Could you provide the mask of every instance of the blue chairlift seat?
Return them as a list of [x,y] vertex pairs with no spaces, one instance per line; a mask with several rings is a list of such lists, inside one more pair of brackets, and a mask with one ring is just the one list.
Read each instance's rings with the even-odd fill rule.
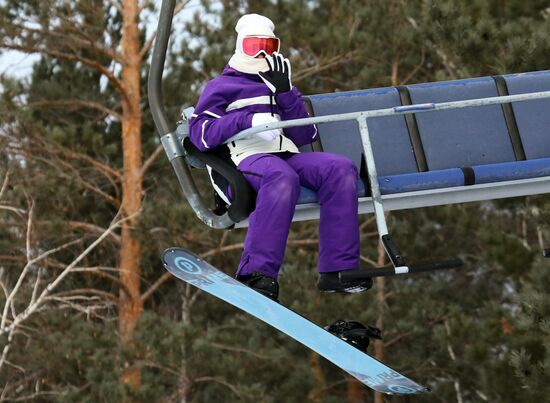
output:
[[[407,122],[403,115],[368,119],[368,125],[374,153],[381,195],[391,195],[476,185],[487,185],[509,181],[519,181],[531,178],[550,177],[550,99],[512,103],[512,117],[507,119],[504,112],[506,106],[496,105],[447,110],[418,114]],[[384,88],[315,95],[309,97],[314,116],[319,116],[358,111],[381,109],[404,105],[403,100],[412,104],[435,103],[492,97],[550,90],[550,71],[506,75],[500,80],[505,82],[504,91],[497,86],[497,78],[489,77],[411,85],[399,88]],[[348,156],[361,170],[363,154],[359,130],[356,121],[321,123],[318,127],[321,150]],[[299,201],[300,206],[317,202],[315,192],[303,187]],[[368,196],[364,176],[358,183],[359,198]],[[524,150],[524,155],[514,149],[513,142],[514,130],[520,134],[517,141]],[[419,146],[413,147],[414,139]]]

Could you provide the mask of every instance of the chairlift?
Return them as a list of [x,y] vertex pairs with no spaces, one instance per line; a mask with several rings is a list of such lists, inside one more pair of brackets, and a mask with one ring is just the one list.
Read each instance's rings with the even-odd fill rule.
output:
[[[550,193],[550,70],[534,72],[314,95],[305,98],[312,117],[266,124],[245,130],[230,138],[227,142],[252,136],[264,130],[314,124],[318,126],[318,141],[301,148],[301,152],[327,151],[347,156],[359,167],[359,214],[374,213],[380,239],[391,262],[389,266],[368,271],[370,277],[429,271],[458,267],[462,262],[457,258],[435,262],[407,264],[398,246],[389,233],[384,213],[388,211]],[[187,120],[194,110],[186,107],[177,126],[170,123],[163,105],[161,82],[176,0],[162,0],[157,36],[153,52],[148,85],[150,108],[166,154],[175,171],[185,197],[199,219],[211,228],[226,229],[248,227],[248,216],[254,209],[254,192],[242,174],[213,151],[201,152],[189,141]],[[200,195],[189,168],[210,168],[227,180],[234,198],[223,210],[210,208]],[[319,210],[315,192],[302,187],[293,221],[319,219]],[[365,270],[342,272],[343,277],[365,276]],[[550,256],[549,250],[545,249],[543,255]]]

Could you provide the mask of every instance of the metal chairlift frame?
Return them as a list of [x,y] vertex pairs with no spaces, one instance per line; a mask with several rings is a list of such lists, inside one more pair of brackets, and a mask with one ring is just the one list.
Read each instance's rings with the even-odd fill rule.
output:
[[[226,143],[251,136],[264,130],[349,120],[356,120],[360,131],[372,196],[359,198],[359,214],[374,212],[380,239],[392,263],[389,267],[379,269],[375,272],[369,271],[372,276],[383,276],[445,269],[459,266],[461,262],[457,259],[413,265],[407,265],[399,249],[389,234],[384,211],[414,208],[546,193],[550,192],[550,177],[545,177],[477,185],[400,193],[382,196],[380,191],[367,120],[380,117],[431,112],[437,111],[550,98],[550,91],[450,102],[419,104],[367,111],[329,115],[271,123],[244,130],[226,141]],[[163,106],[161,82],[175,4],[175,0],[163,0],[159,20],[158,31],[153,53],[148,85],[150,108],[164,148],[177,176],[185,197],[199,218],[208,226],[221,229],[247,227],[247,220],[235,221],[231,219],[229,211],[219,216],[209,208],[202,199],[190,173],[181,135],[173,131]],[[310,203],[297,206],[293,221],[319,219],[319,205]],[[345,277],[364,276],[363,270]]]

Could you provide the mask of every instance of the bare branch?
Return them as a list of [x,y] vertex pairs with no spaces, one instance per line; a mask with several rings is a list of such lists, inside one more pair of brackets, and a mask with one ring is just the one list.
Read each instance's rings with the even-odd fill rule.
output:
[[229,389],[236,395],[240,398],[242,398],[242,393],[233,385],[227,382],[224,377],[205,376],[193,379],[192,383],[207,382],[216,382],[222,385],[227,387]]
[[5,326],[7,319],[7,312],[8,308],[11,304],[13,299],[19,290],[28,271],[33,265],[50,255],[58,252],[68,247],[80,242],[80,240],[73,240],[62,245],[58,247],[51,249],[32,259],[28,261],[23,269],[21,274],[16,284],[12,290],[10,294],[6,300],[4,308],[2,315],[2,319],[0,323],[0,335],[5,332]]
[[142,294],[141,298],[141,302],[144,303],[158,288],[172,277],[171,273],[166,272],[158,278],[149,288],[149,289]]
[[155,150],[147,159],[142,166],[142,167],[139,174],[142,178],[144,176],[146,172],[154,162],[158,156],[162,153],[163,149],[163,145],[159,145]]
[[0,200],[2,199],[5,192],[7,188],[9,181],[10,172],[9,169],[8,169],[5,175],[2,185],[0,189]]
[[119,92],[126,102],[129,102],[129,96],[121,81],[116,77],[114,73],[97,61],[77,55],[51,49],[36,47],[29,45],[25,46],[7,43],[1,43],[0,47],[8,49],[15,50],[30,54],[34,53],[43,54],[69,61],[73,61],[80,62],[105,76],[109,81]]
[[[0,335],[9,332],[23,322],[31,315],[37,311],[51,293],[64,279],[67,275],[71,273],[78,263],[82,260],[104,240],[107,236],[124,222],[133,219],[137,213],[136,214],[129,216],[117,221],[113,222],[106,231],[93,242],[76,258],[70,263],[56,279],[46,286],[36,301],[28,306],[22,313],[17,316],[9,326],[5,326],[5,315],[2,319],[2,324],[0,327]],[[29,263],[26,267],[32,264],[55,252],[55,248],[42,254]],[[14,296],[14,291],[10,294]]]
[[87,35],[87,27],[91,26],[88,24],[77,25],[80,23],[75,24],[75,21],[68,18],[63,14],[57,14],[57,18],[67,23],[66,27],[72,34],[67,31],[59,32],[51,29],[33,28],[28,24],[28,21],[22,21],[22,23],[16,23],[12,22],[12,28],[17,31],[19,35],[27,37],[35,36],[41,38],[45,38],[51,43],[62,43],[64,47],[69,48],[76,52],[83,49],[92,52],[98,53],[108,57],[117,62],[121,63],[121,55],[111,48],[107,48],[100,43],[95,39]]
[[8,150],[12,150],[23,153],[27,156],[31,158],[35,156],[38,153],[44,152],[53,155],[59,155],[73,160],[82,161],[89,164],[107,177],[111,182],[114,178],[117,182],[122,182],[122,174],[117,170],[112,168],[85,154],[64,148],[58,144],[54,145],[47,143],[44,138],[40,138],[39,141],[44,144],[40,147],[35,145],[31,146],[9,147]]
[[416,76],[415,75],[420,69],[423,65],[425,61],[425,50],[423,46],[421,54],[421,59],[418,65],[403,79],[399,85],[403,85],[408,84],[412,77]]
[[25,210],[20,208],[16,208],[8,205],[1,205],[0,203],[0,210],[4,210],[11,211],[21,216],[25,214]]
[[12,328],[9,332],[7,337],[7,341],[2,351],[2,355],[0,357],[0,370],[1,370],[5,362],[6,362],[8,353],[11,347],[11,344],[13,340],[13,336],[15,329],[16,328]]
[[[74,273],[79,272],[88,274],[92,274],[95,276],[106,279],[115,284],[125,293],[128,295],[130,295],[129,291],[126,285],[117,277],[103,272],[103,268],[98,267],[78,268],[75,267],[73,271]],[[120,271],[120,269],[116,269],[116,271]]]
[[248,349],[229,346],[224,345],[219,343],[209,343],[208,345],[219,349],[238,353],[244,353],[263,360],[272,360],[276,357],[263,354],[260,354]]
[[118,10],[118,11],[122,13],[122,5],[116,0],[108,0],[110,4]]
[[360,256],[360,260],[365,262],[375,267],[380,267],[377,262],[362,255]]
[[347,64],[354,60],[358,59],[359,55],[359,51],[353,51],[347,53],[335,56],[327,60],[319,61],[313,66],[299,70],[292,77],[294,82],[298,82],[310,76],[315,75],[321,72],[338,66],[342,64]]
[[79,99],[69,99],[65,100],[38,101],[26,104],[27,106],[32,107],[34,106],[43,107],[43,106],[50,107],[67,108],[76,109],[80,107],[92,109],[99,111],[105,114],[105,115],[113,117],[116,121],[121,121],[122,117],[119,113],[112,109],[107,107],[101,103]]
[[108,202],[116,208],[120,208],[120,201],[114,197],[105,192],[96,186],[84,180],[74,167],[62,160],[56,160],[57,164],[54,162],[44,158],[34,156],[35,159],[44,163],[58,170],[60,176],[66,178],[70,178],[70,174],[67,174],[66,170],[62,169],[59,165],[63,166],[75,174],[79,180],[79,182],[82,186],[96,194]]
[[[148,39],[147,39],[139,53],[139,55],[142,60],[148,52],[152,46],[154,42],[157,35],[157,30],[155,30]],[[190,0],[186,0],[181,3],[176,4],[173,15],[174,17],[182,11],[190,2]],[[147,1],[144,1],[142,5],[139,8],[139,14],[143,8],[147,6]]]
[[46,299],[54,299],[58,301],[66,301],[71,299],[67,297],[75,297],[78,299],[88,300],[91,298],[83,296],[87,294],[94,295],[116,302],[119,297],[111,293],[105,292],[100,290],[87,288],[88,289],[73,289],[69,291],[65,291],[48,296]]
[[[99,234],[103,233],[106,229],[99,226],[95,224],[83,222],[75,221],[68,221],[68,225],[76,229],[82,229],[89,233],[99,233]],[[119,235],[115,233],[111,233],[109,237],[116,243],[120,244],[121,240]]]
[[31,239],[33,223],[34,207],[34,201],[31,200],[27,215],[26,237],[26,257],[28,262],[32,259],[31,254]]

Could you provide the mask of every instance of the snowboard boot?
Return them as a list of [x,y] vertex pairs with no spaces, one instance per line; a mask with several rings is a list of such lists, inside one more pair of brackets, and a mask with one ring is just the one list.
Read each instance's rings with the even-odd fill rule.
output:
[[373,284],[372,278],[365,278],[356,280],[346,281],[341,280],[340,275],[340,271],[335,272],[325,272],[319,273],[318,281],[317,285],[319,290],[325,292],[357,293],[371,289]]
[[371,338],[381,339],[381,333],[380,329],[373,327],[364,325],[356,321],[350,321],[338,320],[332,324],[325,327],[326,330],[361,351],[366,353]]
[[239,281],[256,291],[269,298],[278,303],[279,285],[277,280],[262,273],[259,272],[255,272],[249,275],[241,275],[236,277]]

